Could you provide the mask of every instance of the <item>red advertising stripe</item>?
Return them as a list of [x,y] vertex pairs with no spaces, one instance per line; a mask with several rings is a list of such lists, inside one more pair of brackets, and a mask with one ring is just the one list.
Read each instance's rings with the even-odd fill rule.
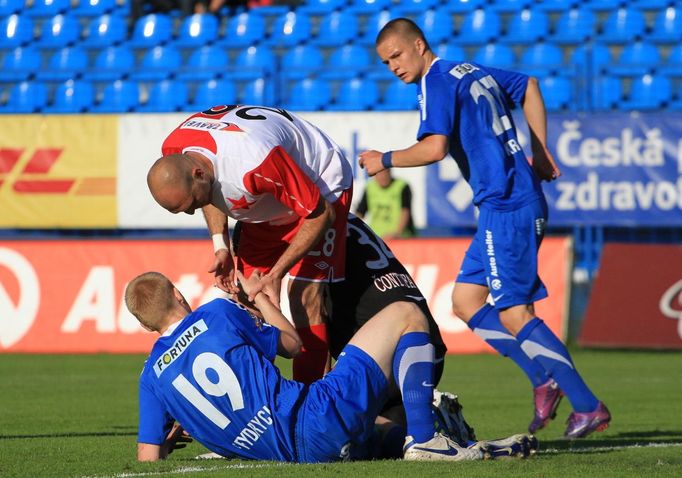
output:
[[75,181],[73,180],[60,180],[47,179],[43,180],[18,180],[14,182],[13,188],[16,193],[40,193],[63,194],[69,192]]
[[0,148],[0,174],[7,173],[11,172],[14,167],[19,160],[22,153],[23,153],[23,149],[11,148]]
[[48,173],[59,158],[64,148],[42,148],[36,150],[29,161],[23,169],[23,173]]

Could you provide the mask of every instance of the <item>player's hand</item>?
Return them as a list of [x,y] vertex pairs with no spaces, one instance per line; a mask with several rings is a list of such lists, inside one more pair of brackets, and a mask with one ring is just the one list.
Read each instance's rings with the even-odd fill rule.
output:
[[174,450],[186,447],[188,443],[192,442],[193,440],[188,433],[184,430],[180,424],[175,423],[166,438],[162,446],[161,455],[163,457],[171,454]]
[[248,300],[252,302],[254,301],[257,294],[263,292],[278,309],[280,309],[280,300],[281,280],[275,276],[270,274],[260,275],[257,270],[252,275],[249,279],[249,281],[256,276],[257,281],[249,284],[250,291],[246,291],[248,296]]
[[239,292],[235,282],[235,277],[234,273],[235,269],[233,255],[226,249],[221,249],[215,252],[215,259],[213,265],[208,271],[210,273],[214,273],[215,281],[216,286],[222,290],[230,294],[235,294]]
[[544,147],[540,146],[533,149],[532,166],[535,172],[541,180],[552,181],[560,177],[562,174],[551,153]]
[[385,168],[383,166],[381,162],[382,157],[382,153],[378,151],[374,150],[369,150],[363,152],[359,154],[359,163],[360,167],[365,169],[369,176],[373,176]]

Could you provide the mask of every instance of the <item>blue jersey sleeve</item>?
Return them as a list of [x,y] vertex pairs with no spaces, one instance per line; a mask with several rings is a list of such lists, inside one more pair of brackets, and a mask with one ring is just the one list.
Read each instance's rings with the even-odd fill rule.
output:
[[159,445],[163,444],[167,435],[170,431],[174,420],[167,412],[163,404],[154,393],[144,374],[140,377],[139,390],[139,418],[138,443],[143,443]]
[[416,139],[421,140],[428,135],[435,134],[449,136],[454,128],[456,117],[456,106],[457,108],[456,90],[450,82],[451,78],[448,78],[449,73],[428,75],[420,85],[421,105],[421,120],[419,130]]
[[505,93],[510,104],[510,106],[520,105],[525,97],[529,76],[522,73],[515,72],[493,68],[486,67],[485,70],[490,73]]

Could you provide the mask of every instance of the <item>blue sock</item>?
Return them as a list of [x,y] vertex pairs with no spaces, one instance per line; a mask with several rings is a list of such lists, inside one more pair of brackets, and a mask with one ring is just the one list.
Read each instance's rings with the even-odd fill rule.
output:
[[487,302],[471,319],[468,323],[469,328],[477,335],[483,339],[500,354],[513,360],[523,371],[531,382],[533,387],[537,387],[547,382],[549,378],[543,367],[532,359],[521,349],[519,341],[504,327],[500,320],[498,311]]
[[591,412],[597,408],[598,400],[579,375],[566,348],[563,344],[541,319],[536,317],[527,323],[517,334],[517,338],[526,354],[543,366],[549,376],[553,377],[567,397],[576,412]]
[[420,444],[433,438],[435,431],[432,412],[435,349],[430,342],[429,334],[424,332],[411,332],[402,336],[398,342],[393,360],[393,376],[402,396],[407,422],[407,432]]

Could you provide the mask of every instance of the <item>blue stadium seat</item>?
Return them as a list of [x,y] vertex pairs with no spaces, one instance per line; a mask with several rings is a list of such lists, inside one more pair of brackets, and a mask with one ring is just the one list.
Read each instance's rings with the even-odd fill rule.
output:
[[656,69],[661,60],[659,49],[654,45],[647,42],[638,41],[624,46],[617,61],[609,68],[612,74],[624,76],[641,76],[651,72]]
[[114,12],[117,7],[117,0],[79,0],[78,6],[71,12],[77,16],[89,18],[95,17]]
[[415,21],[422,30],[430,44],[434,45],[442,42],[451,40],[454,36],[454,27],[450,13],[441,8],[428,10],[418,15]]
[[489,9],[494,11],[506,13],[519,12],[530,7],[533,2],[532,0],[495,0],[490,3]]
[[139,95],[140,97],[139,85],[135,82],[119,80],[114,82],[107,84],[103,92],[101,101],[90,109],[91,112],[104,113],[123,113],[133,111],[139,104]]
[[334,99],[334,103],[329,106],[329,110],[336,111],[363,111],[377,108],[379,101],[379,90],[375,81],[356,78],[351,79],[353,80],[343,82]]
[[397,79],[390,83],[384,92],[382,101],[377,109],[392,111],[401,110],[415,111],[418,107],[417,98],[417,91],[415,85],[405,83]]
[[223,36],[216,42],[229,48],[240,49],[259,43],[265,36],[266,32],[266,23],[264,17],[251,12],[243,12],[228,19],[227,25]]
[[216,77],[225,72],[226,68],[229,64],[229,57],[224,48],[218,45],[207,45],[193,51],[186,62],[182,66],[176,77],[181,80],[200,81],[206,81]]
[[590,103],[593,110],[600,111],[611,110],[618,107],[622,97],[622,84],[620,79],[616,77],[608,75],[601,75],[591,78],[589,84],[591,87],[591,99]]
[[251,9],[250,12],[263,18],[268,22],[275,19],[280,17],[286,13],[286,12],[290,11],[291,7],[284,5],[265,5],[255,8]]
[[84,79],[95,81],[102,81],[111,82],[122,78],[135,68],[135,56],[132,50],[126,45],[119,45],[106,48],[97,55],[94,62],[93,68],[84,73]]
[[161,14],[148,14],[138,19],[135,23],[131,40],[127,43],[134,48],[150,48],[167,42],[171,39],[172,33],[172,21],[169,16]]
[[544,0],[538,3],[533,7],[544,11],[551,12],[565,12],[571,9],[577,3],[576,0]]
[[318,71],[324,65],[324,57],[317,47],[309,45],[300,45],[295,47],[288,49],[281,59],[280,68],[280,75],[289,80],[299,80],[310,76]]
[[451,0],[444,3],[444,7],[451,13],[456,13],[458,14],[471,12],[475,10],[480,8],[484,8],[488,2],[485,0]]
[[434,51],[437,56],[443,59],[454,61],[463,61],[467,59],[466,51],[456,43],[442,43],[434,48]]
[[213,106],[224,104],[233,104],[237,103],[236,89],[234,83],[227,80],[217,79],[213,79],[208,81],[200,83],[195,91],[193,100],[191,104],[193,108],[198,111],[203,111],[208,109]]
[[179,30],[177,39],[174,41],[174,45],[182,48],[195,48],[207,45],[212,43],[218,38],[218,20],[215,15],[206,13],[207,14],[195,14],[187,17],[183,20]]
[[0,112],[7,113],[31,113],[40,112],[46,106],[48,99],[48,92],[47,88],[43,83],[35,81],[25,81],[17,83],[11,88],[7,104],[0,107]]
[[188,88],[184,83],[171,80],[164,80],[152,85],[149,91],[149,96],[146,103],[136,108],[137,112],[171,112],[185,110],[188,102]]
[[674,5],[675,1],[673,0],[629,0],[628,5],[643,10],[659,10],[667,8],[669,6]]
[[482,9],[477,9],[465,15],[460,26],[460,30],[456,40],[461,44],[466,45],[481,45],[500,38],[501,22],[499,15],[495,12]]
[[269,75],[275,71],[276,65],[276,58],[271,49],[266,46],[252,46],[239,53],[234,62],[234,68],[228,70],[224,75],[225,78],[229,78],[237,80],[245,80],[262,78]]
[[516,57],[512,48],[508,45],[497,43],[490,43],[476,50],[472,59],[476,63],[486,66],[503,69],[511,69],[516,63]]
[[549,17],[545,12],[538,10],[526,8],[512,15],[507,26],[506,33],[502,39],[506,42],[518,44],[528,44],[536,42],[547,37],[549,33]]
[[273,106],[274,94],[272,87],[272,82],[266,80],[261,78],[260,78],[247,82],[240,96],[240,103],[250,105],[256,105]]
[[64,81],[78,78],[88,68],[88,56],[83,48],[76,46],[62,48],[54,52],[49,60],[47,68],[38,72],[36,76],[38,79],[46,81]]
[[318,28],[318,34],[313,41],[314,44],[323,47],[339,47],[357,38],[359,30],[358,18],[352,13],[335,11],[325,15]]
[[94,102],[95,94],[95,90],[91,82],[68,80],[56,88],[54,95],[53,103],[43,109],[43,113],[80,113],[88,110]]
[[633,80],[631,84],[628,99],[621,103],[621,108],[632,110],[652,110],[661,108],[671,101],[672,97],[672,84],[668,77],[657,75],[653,75],[647,74]]
[[546,109],[549,111],[559,111],[568,109],[572,109],[573,101],[573,92],[571,80],[568,78],[560,76],[548,76],[540,79],[540,86]]
[[535,76],[543,77],[559,73],[566,74],[565,68],[563,68],[563,50],[559,47],[550,43],[537,43],[526,48],[521,54],[520,63],[523,67],[524,73]]
[[19,47],[5,54],[0,71],[0,82],[18,82],[27,80],[38,71],[41,65],[41,57],[39,52],[33,47],[28,46],[26,47]]
[[682,42],[682,6],[671,6],[661,10],[655,16],[653,28],[646,38],[648,40],[657,43],[669,43],[673,44]]
[[621,7],[625,4],[625,0],[588,0],[584,3],[586,7],[596,11],[612,11],[616,10]]
[[393,18],[392,12],[388,10],[382,10],[373,13],[367,19],[364,25],[364,28],[356,43],[372,47],[375,45],[375,41],[378,34],[385,24]]
[[403,15],[410,16],[417,16],[431,9],[434,9],[438,7],[440,3],[440,0],[402,0],[399,5],[400,10]]
[[101,49],[123,42],[127,37],[127,26],[125,18],[118,15],[106,14],[91,20],[87,25],[84,32],[85,39],[80,42],[81,46],[90,49]]
[[610,49],[605,45],[598,43],[590,44],[580,45],[571,53],[570,63],[575,69],[578,74],[597,75],[602,74],[607,66],[612,62]]
[[44,22],[41,27],[41,34],[35,45],[43,49],[55,49],[65,47],[74,44],[79,40],[81,27],[80,23],[76,17],[64,15],[58,15]]
[[346,6],[346,0],[307,0],[305,3],[297,8],[297,12],[302,12],[309,15],[325,15],[329,14],[333,11],[338,10]]
[[30,8],[23,9],[21,13],[30,17],[47,18],[52,17],[67,12],[70,8],[71,4],[71,0],[34,0]]
[[287,92],[284,103],[284,108],[295,111],[316,111],[324,109],[331,103],[331,90],[327,82],[319,79],[309,78],[294,83],[293,87]]
[[141,60],[136,70],[131,73],[130,79],[140,81],[158,81],[169,78],[172,75],[179,69],[182,63],[182,57],[179,51],[173,46],[168,45],[164,46],[156,46],[146,51]]
[[363,16],[373,15],[383,10],[389,9],[392,5],[392,0],[352,0],[351,5],[347,9],[351,12],[359,16]]
[[585,8],[573,8],[560,14],[560,16],[555,26],[555,33],[550,37],[553,42],[560,44],[573,45],[582,43],[589,39],[596,33],[597,17],[593,11]]
[[0,49],[4,50],[9,49],[13,49],[17,47],[25,45],[33,39],[33,22],[30,17],[14,14],[7,17],[0,19]]
[[598,36],[599,40],[609,44],[625,44],[630,42],[634,39],[643,37],[646,27],[646,19],[644,15],[641,11],[628,8],[621,8],[609,13],[602,26],[602,33]]
[[25,0],[0,0],[0,18],[4,18],[10,15],[23,11],[25,4]]
[[681,83],[678,88],[675,97],[678,98],[674,100],[669,103],[668,108],[673,111],[677,112],[682,111],[682,83]]
[[662,74],[669,76],[682,77],[682,45],[677,45],[669,50],[666,60],[659,66],[658,71]]
[[269,37],[266,41],[268,45],[283,47],[290,47],[306,41],[311,37],[312,27],[310,17],[304,13],[289,12],[277,18],[274,23]]
[[327,60],[326,64],[327,68],[319,74],[320,78],[331,80],[348,79],[356,76],[371,65],[371,60],[370,55],[366,47],[357,45],[346,45],[334,51]]

